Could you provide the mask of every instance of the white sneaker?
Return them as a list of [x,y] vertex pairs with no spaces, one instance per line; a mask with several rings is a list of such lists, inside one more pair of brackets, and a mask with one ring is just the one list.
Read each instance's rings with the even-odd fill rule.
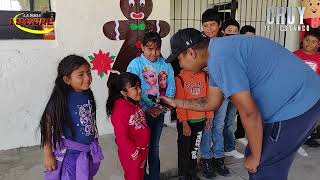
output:
[[245,146],[247,146],[248,142],[249,141],[245,138],[240,138],[236,140],[238,140],[238,142],[239,142]]
[[308,153],[301,147],[298,149],[298,153],[302,156],[307,157],[308,155]]
[[234,151],[226,152],[224,154],[225,156],[229,156],[230,157],[231,156],[237,159],[241,159],[245,157],[244,156],[243,154],[238,152],[237,150],[232,150]]

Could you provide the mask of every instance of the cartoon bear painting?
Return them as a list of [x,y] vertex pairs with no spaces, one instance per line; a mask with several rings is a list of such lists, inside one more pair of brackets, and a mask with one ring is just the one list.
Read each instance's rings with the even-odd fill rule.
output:
[[[120,0],[120,8],[123,14],[128,20],[116,20],[105,23],[103,27],[103,31],[106,37],[112,40],[125,40],[121,48],[113,65],[112,69],[116,71],[122,72],[126,71],[127,66],[131,61],[133,59],[141,54],[141,40],[143,37],[144,32],[155,31],[159,33],[162,38],[168,35],[170,31],[170,27],[168,23],[164,21],[160,20],[147,20],[151,13],[153,8],[153,0]],[[114,74],[110,74],[109,78],[108,83],[114,78]]]
[[[305,7],[304,16],[304,24],[310,26],[310,28],[320,28],[320,0],[301,0],[301,3],[302,7]],[[303,30],[300,35],[300,39],[301,43],[303,41],[305,32]]]

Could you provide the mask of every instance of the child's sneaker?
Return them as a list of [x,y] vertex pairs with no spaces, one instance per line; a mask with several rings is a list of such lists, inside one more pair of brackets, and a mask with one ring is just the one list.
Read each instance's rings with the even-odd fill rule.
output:
[[245,146],[247,146],[248,142],[249,141],[245,138],[240,138],[236,140],[238,140],[238,142],[239,142]]
[[190,177],[188,176],[180,176],[179,175],[178,180],[190,180]]
[[316,140],[312,138],[308,138],[304,144],[310,146],[308,147],[312,147],[315,148],[320,147],[320,145]]
[[302,156],[307,157],[308,155],[308,153],[301,147],[298,149],[298,153]]
[[191,176],[191,180],[200,180],[200,178],[195,174]]
[[202,171],[203,175],[205,178],[210,179],[210,178],[215,177],[215,175],[213,171],[213,164],[212,159],[201,159]]
[[224,154],[225,156],[229,156],[230,157],[231,156],[237,159],[241,159],[245,157],[244,156],[243,154],[238,152],[237,150],[232,150],[234,151],[226,152]]
[[214,166],[218,173],[219,174],[222,176],[229,176],[231,175],[229,170],[228,169],[225,165],[224,162],[224,158],[216,158],[218,159],[213,158],[213,162]]

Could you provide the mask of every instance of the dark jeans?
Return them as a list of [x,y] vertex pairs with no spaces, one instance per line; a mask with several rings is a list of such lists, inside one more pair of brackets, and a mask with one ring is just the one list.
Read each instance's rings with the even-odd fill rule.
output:
[[242,125],[241,118],[238,112],[237,113],[237,128],[235,132],[235,138],[237,139],[244,138],[245,136],[245,131]]
[[196,174],[198,150],[199,149],[201,140],[203,127],[204,125],[204,121],[200,122],[194,123],[188,123],[190,127],[191,131],[191,136],[184,136],[183,133],[183,126],[181,122],[177,122],[178,140],[177,139],[178,151],[178,172],[179,176],[195,176]]
[[152,117],[147,115],[147,124],[151,130],[151,134],[149,148],[148,160],[149,170],[149,174],[146,174],[145,179],[148,180],[160,180],[160,165],[159,150],[160,138],[162,131],[164,120],[164,114],[162,114],[155,118]]
[[[294,159],[296,153],[300,146],[304,143],[307,138],[311,133],[317,122],[320,118],[320,100],[311,109],[299,116],[291,119],[279,122],[269,123],[265,123],[264,126],[263,145],[260,164],[256,173],[249,173],[250,180],[287,180],[290,167]],[[246,152],[246,156],[250,155],[250,151],[247,145]]]

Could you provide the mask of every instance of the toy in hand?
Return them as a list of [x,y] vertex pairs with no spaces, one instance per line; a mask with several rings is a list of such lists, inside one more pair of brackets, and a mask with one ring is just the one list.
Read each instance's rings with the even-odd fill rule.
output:
[[150,99],[155,103],[162,106],[167,109],[169,110],[174,108],[173,107],[167,104],[157,97],[157,96],[149,94],[148,97]]

